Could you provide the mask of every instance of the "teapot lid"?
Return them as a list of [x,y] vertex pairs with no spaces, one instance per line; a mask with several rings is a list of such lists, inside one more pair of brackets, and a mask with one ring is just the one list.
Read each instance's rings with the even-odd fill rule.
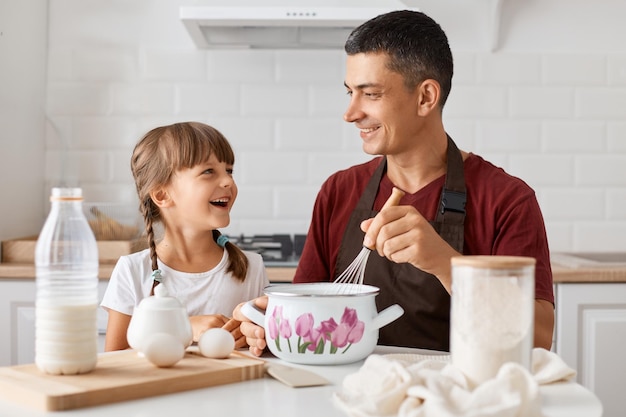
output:
[[140,303],[139,307],[147,309],[180,309],[185,307],[182,304],[177,298],[170,296],[168,291],[164,284],[160,284],[154,287],[154,295],[143,299]]

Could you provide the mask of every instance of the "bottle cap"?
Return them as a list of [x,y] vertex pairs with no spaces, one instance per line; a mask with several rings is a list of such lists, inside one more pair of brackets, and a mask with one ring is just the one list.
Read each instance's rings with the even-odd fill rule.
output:
[[83,200],[82,189],[77,187],[67,188],[58,187],[54,187],[51,191],[51,195],[50,200],[53,201],[78,201]]

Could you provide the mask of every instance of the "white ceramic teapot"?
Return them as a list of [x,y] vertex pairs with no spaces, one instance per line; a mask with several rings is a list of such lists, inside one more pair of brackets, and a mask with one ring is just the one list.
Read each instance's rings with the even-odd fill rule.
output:
[[[171,366],[184,356],[184,351],[192,342],[193,336],[191,324],[186,309],[179,300],[169,295],[165,285],[161,284],[154,287],[154,295],[143,299],[134,311],[127,332],[127,340],[130,346],[144,355],[157,366]],[[169,343],[162,343],[165,339]]]

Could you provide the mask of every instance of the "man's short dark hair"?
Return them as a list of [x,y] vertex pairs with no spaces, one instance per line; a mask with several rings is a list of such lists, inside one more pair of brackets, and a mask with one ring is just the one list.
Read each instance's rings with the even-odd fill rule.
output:
[[386,53],[389,57],[388,68],[404,77],[407,88],[412,89],[426,79],[433,79],[441,85],[441,92],[440,107],[444,106],[450,91],[453,72],[453,60],[447,37],[440,25],[431,18],[423,13],[415,11],[401,10],[380,15],[364,23],[352,31],[345,44],[345,50],[348,55],[352,55],[360,53]]

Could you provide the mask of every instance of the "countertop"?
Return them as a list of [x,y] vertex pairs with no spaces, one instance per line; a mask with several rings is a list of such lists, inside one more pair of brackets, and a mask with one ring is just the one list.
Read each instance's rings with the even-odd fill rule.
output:
[[[261,417],[293,416],[308,417],[344,417],[348,415],[335,407],[332,401],[333,393],[338,391],[345,376],[357,371],[364,361],[346,365],[326,366],[311,366],[288,364],[274,357],[265,357],[266,361],[282,363],[289,366],[305,368],[321,375],[332,383],[326,386],[303,388],[291,388],[269,377],[242,382],[129,401],[107,405],[50,413],[35,411],[0,399],[0,414],[4,417],[37,417],[68,416],[95,417],[117,415],[128,417],[158,417],[206,415],[217,416],[249,416],[253,415]],[[593,393],[575,382],[562,382],[539,387],[542,400],[542,414],[546,417],[600,417],[602,413],[602,405]],[[416,349],[377,346],[374,354],[403,353],[431,354],[434,352]]]
[[[622,263],[576,262],[570,261],[570,254],[565,257],[560,254],[556,254],[552,263],[553,279],[554,283],[580,283],[584,282],[599,283],[607,283],[626,282],[626,262]],[[33,264],[8,263],[0,263],[0,279],[33,279],[35,275],[35,268]],[[271,282],[291,282],[296,269],[293,263],[288,263],[281,267],[276,262],[266,266],[266,271]],[[99,279],[108,279],[115,264],[100,264]],[[626,260],[626,252],[624,256]]]
[[[5,279],[34,279],[35,275],[35,267],[33,264],[13,263],[0,263],[0,280]],[[295,267],[291,266],[281,267],[274,266],[265,268],[271,281],[284,282],[291,282],[292,279],[295,272]],[[99,278],[103,280],[108,280],[114,268],[114,264],[101,264],[99,268]]]

